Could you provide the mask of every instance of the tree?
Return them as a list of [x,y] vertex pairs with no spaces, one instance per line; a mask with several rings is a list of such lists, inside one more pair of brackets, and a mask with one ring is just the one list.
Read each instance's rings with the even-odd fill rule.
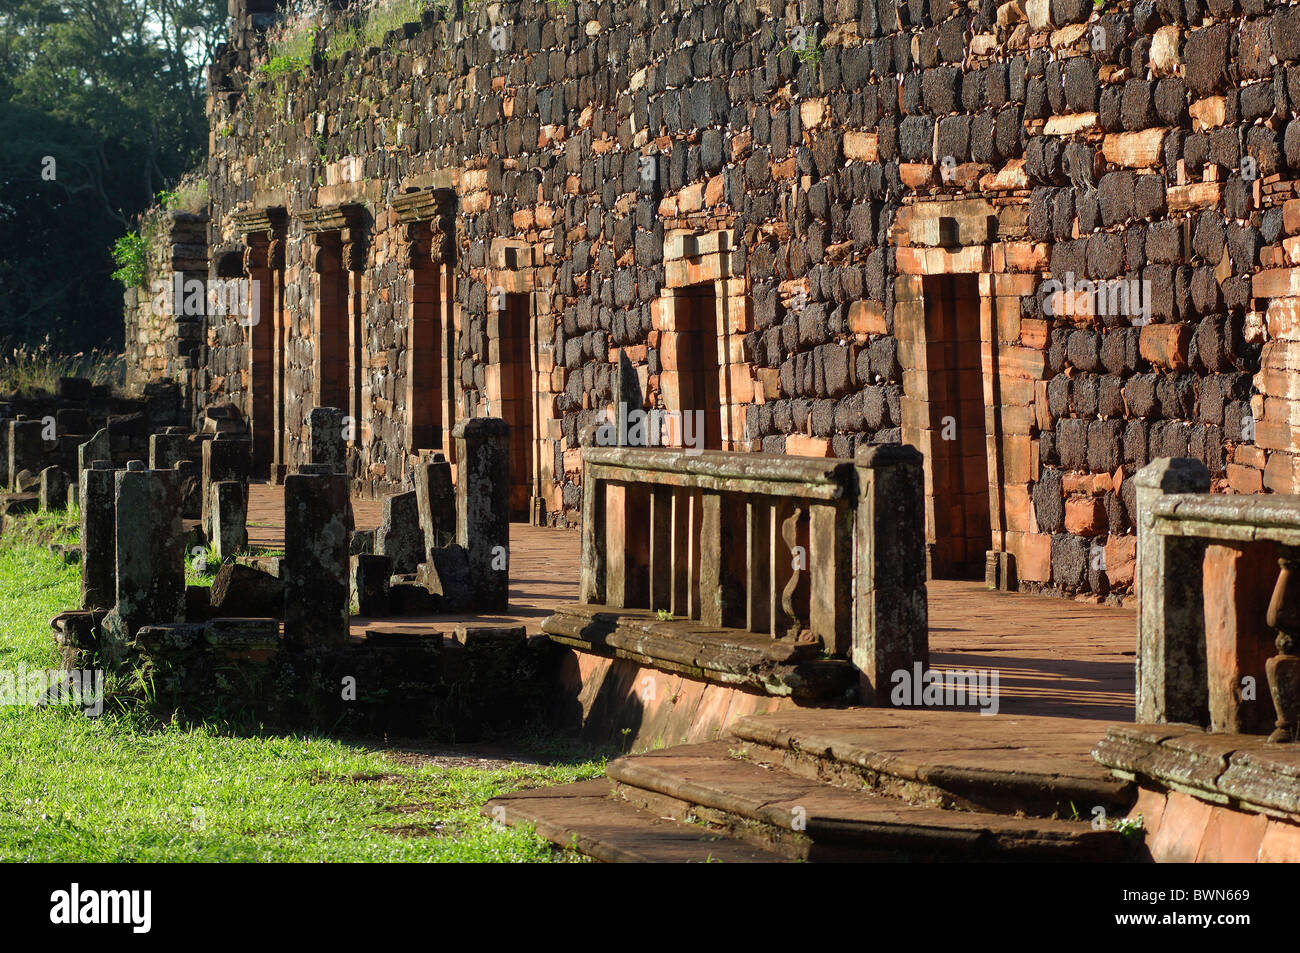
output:
[[110,246],[163,191],[202,159],[206,151],[205,70],[225,27],[225,0],[71,0],[12,0],[0,9],[0,335],[30,341],[52,334],[68,350],[121,342],[121,287],[111,279]]

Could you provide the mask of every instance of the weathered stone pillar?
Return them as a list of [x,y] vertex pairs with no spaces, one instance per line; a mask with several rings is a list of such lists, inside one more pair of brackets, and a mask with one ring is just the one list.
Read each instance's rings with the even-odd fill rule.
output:
[[855,458],[858,480],[858,500],[855,524],[857,560],[857,574],[836,572],[836,579],[815,581],[814,585],[854,586],[854,616],[851,657],[861,676],[862,701],[869,704],[888,705],[892,674],[897,671],[911,672],[915,662],[928,666],[928,610],[926,586],[923,456],[916,448],[906,445],[882,445],[860,449]]
[[218,481],[212,485],[213,498],[210,503],[212,530],[211,539],[217,551],[218,556],[223,562],[238,553],[246,551],[248,547],[247,532],[247,493],[245,485],[237,481]]
[[186,429],[181,427],[167,427],[164,432],[150,435],[149,442],[149,461],[151,469],[174,469],[177,463],[188,459],[186,448],[190,435]]
[[92,466],[95,462],[112,462],[111,442],[108,429],[104,428],[96,432],[91,439],[79,445],[78,450],[78,470],[81,472]]
[[63,510],[67,508],[68,500],[69,481],[64,471],[59,466],[51,466],[43,469],[40,474],[39,503],[41,511]]
[[285,554],[280,565],[285,591],[285,632],[288,643],[296,648],[340,646],[346,642],[348,633],[349,587],[349,524],[350,504],[346,475],[329,471],[324,465],[307,464],[285,479]]
[[23,469],[35,474],[40,472],[45,454],[42,434],[43,424],[38,420],[28,420],[23,416],[9,422],[9,468],[11,489],[21,492],[18,482],[18,475]]
[[421,523],[416,491],[410,491],[385,497],[382,502],[382,523],[376,538],[376,554],[388,557],[392,565],[392,572],[399,574],[415,573],[418,564],[425,560],[426,544],[421,529]]
[[460,421],[454,429],[458,470],[457,499],[457,542],[467,551],[471,584],[476,592],[476,608],[498,610],[508,607],[509,501],[510,485],[509,426],[500,418],[474,418]]
[[1136,591],[1138,612],[1136,720],[1141,723],[1182,722],[1205,725],[1209,717],[1209,692],[1206,650],[1202,564],[1206,541],[1154,533],[1153,506],[1169,494],[1209,492],[1210,473],[1202,462],[1187,458],[1159,458],[1135,475],[1138,534],[1136,565]]
[[308,421],[310,463],[330,467],[328,472],[339,473],[346,473],[346,444],[344,432],[345,413],[342,409],[331,407],[317,407],[310,411]]
[[82,608],[88,610],[108,610],[113,606],[116,596],[116,529],[115,474],[110,461],[95,461],[80,473],[82,572]]
[[358,615],[366,617],[383,617],[390,614],[389,588],[392,569],[389,559],[381,555],[360,554],[350,556],[350,601],[356,608]]
[[179,476],[175,470],[149,470],[142,461],[131,461],[127,469],[115,472],[116,586],[116,615],[120,623],[122,637],[129,640],[144,625],[183,621],[185,604],[184,545],[183,541]]
[[433,454],[432,459],[415,467],[414,477],[420,528],[423,534],[426,553],[434,549],[452,544],[455,540],[455,510],[456,506],[450,464],[442,454]]
[[245,437],[233,437],[226,434],[218,434],[216,438],[205,442],[203,448],[202,479],[202,520],[204,529],[211,538],[212,532],[210,518],[213,484],[222,481],[235,481],[246,486],[249,472],[251,449],[251,441]]

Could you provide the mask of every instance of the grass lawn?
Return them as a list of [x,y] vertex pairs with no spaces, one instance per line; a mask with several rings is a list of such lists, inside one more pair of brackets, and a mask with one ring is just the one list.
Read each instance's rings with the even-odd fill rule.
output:
[[[565,860],[529,831],[500,827],[478,813],[481,804],[498,793],[598,776],[604,769],[600,761],[549,765],[505,759],[481,763],[450,751],[429,754],[324,738],[229,734],[210,724],[196,729],[156,724],[140,712],[115,710],[111,698],[102,717],[90,718],[73,709],[0,706],[0,861],[538,861]],[[79,573],[32,539],[50,539],[49,518],[27,517],[21,531],[0,538],[0,670],[55,668],[49,618],[78,604]]]

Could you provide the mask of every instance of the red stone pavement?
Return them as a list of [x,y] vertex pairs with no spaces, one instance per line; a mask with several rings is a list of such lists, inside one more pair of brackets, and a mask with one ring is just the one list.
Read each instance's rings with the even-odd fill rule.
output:
[[[990,592],[977,582],[938,580],[929,583],[931,664],[936,668],[998,670],[1001,711],[1007,713],[1063,716],[1108,722],[1133,720],[1135,611],[1029,594]],[[517,523],[511,525],[511,611],[503,614],[353,619],[353,633],[361,636],[368,628],[411,632],[448,631],[457,623],[524,624],[534,633],[557,604],[577,601],[580,536],[577,531],[546,529]],[[283,546],[283,488],[254,485],[251,490],[249,521],[250,543],[271,548]],[[379,501],[354,499],[354,517],[358,528],[377,528],[382,513]]]

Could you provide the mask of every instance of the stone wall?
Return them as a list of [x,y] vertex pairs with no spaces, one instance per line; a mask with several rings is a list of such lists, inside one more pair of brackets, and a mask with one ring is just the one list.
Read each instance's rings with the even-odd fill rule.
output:
[[145,216],[146,232],[150,242],[144,281],[141,286],[127,289],[124,294],[125,314],[126,392],[141,395],[147,383],[171,379],[181,385],[187,402],[203,328],[201,315],[185,315],[186,282],[199,283],[206,289],[209,265],[207,249],[208,216],[178,211],[170,212],[156,209]]
[[[258,26],[237,7],[232,43],[210,71],[212,258],[249,249],[272,286],[268,377],[258,378],[248,336],[209,326],[199,388],[205,399],[248,405],[262,380],[274,378],[275,461],[290,469],[302,461],[306,411],[329,402],[357,416],[349,466],[359,488],[378,493],[405,485],[434,425],[413,420],[432,365],[443,390],[434,414],[444,434],[459,416],[517,413],[535,519],[577,522],[580,435],[613,403],[619,349],[634,365],[648,407],[717,406],[721,448],[848,456],[863,443],[908,441],[927,454],[927,522],[938,562],[968,570],[987,546],[1023,586],[1097,593],[1127,590],[1133,577],[1133,472],[1155,456],[1194,456],[1206,462],[1218,491],[1291,491],[1295,488],[1296,238],[1300,225],[1293,170],[1300,168],[1300,9],[1258,0],[1165,0],[1095,6],[1086,0],[762,2],[522,2],[434,8],[375,47],[322,56],[299,72],[259,73]],[[1086,281],[1110,282],[1133,299],[1089,308]],[[432,334],[413,325],[415,313],[437,316]],[[510,370],[523,352],[532,356],[522,378]],[[522,308],[527,341],[511,338]]]

